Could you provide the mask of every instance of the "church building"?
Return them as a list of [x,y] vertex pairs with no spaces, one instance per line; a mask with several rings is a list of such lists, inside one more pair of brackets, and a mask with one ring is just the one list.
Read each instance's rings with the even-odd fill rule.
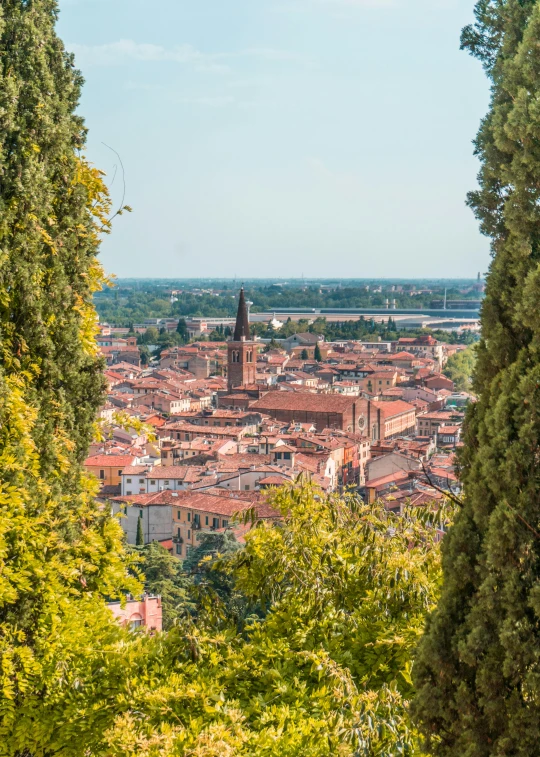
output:
[[232,342],[228,342],[228,387],[229,393],[241,386],[252,385],[256,384],[257,343],[251,340],[247,307],[243,287],[240,293],[236,324]]

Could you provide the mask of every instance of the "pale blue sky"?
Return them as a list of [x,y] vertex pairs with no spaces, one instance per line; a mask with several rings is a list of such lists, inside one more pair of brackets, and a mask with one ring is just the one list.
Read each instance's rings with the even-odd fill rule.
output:
[[[107,270],[122,276],[274,276],[278,277],[471,276],[488,268],[490,250],[465,202],[466,192],[475,186],[478,165],[470,145],[488,103],[488,84],[478,63],[459,50],[460,28],[472,19],[472,0],[61,0],[60,33],[87,79],[81,109],[90,130],[88,157],[111,176],[116,159],[102,141],[119,151],[125,166],[128,202],[135,212],[118,220],[102,251]],[[111,192],[119,200],[121,185],[118,175]]]

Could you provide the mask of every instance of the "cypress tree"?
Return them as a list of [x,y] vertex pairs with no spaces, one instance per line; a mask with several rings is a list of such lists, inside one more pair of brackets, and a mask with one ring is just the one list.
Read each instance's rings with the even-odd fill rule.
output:
[[142,519],[140,516],[137,521],[136,544],[136,546],[144,546],[145,544],[144,533],[143,528]]
[[[128,586],[119,525],[94,500],[95,488],[81,468],[104,391],[101,363],[95,341],[96,317],[91,298],[105,278],[96,258],[101,232],[109,230],[110,203],[100,173],[84,160],[85,126],[76,112],[82,79],[55,33],[57,6],[55,0],[2,0],[0,7],[0,578],[0,734],[2,754],[53,754],[46,746],[61,727],[62,714],[54,711],[55,692],[68,685],[73,650],[80,644],[99,651],[102,638],[114,639],[119,632],[101,596],[117,596]],[[92,727],[92,717],[79,728]]]
[[178,322],[176,331],[180,336],[183,342],[186,343],[189,341],[189,334],[187,328],[186,322],[184,318],[180,318]]
[[497,755],[532,757],[540,754],[540,487],[540,321],[537,314],[540,289],[540,77],[540,4],[534,0],[480,0],[476,6],[476,24],[463,31],[462,45],[482,62],[492,83],[492,103],[476,139],[476,150],[482,162],[479,190],[470,194],[468,199],[492,245],[492,259],[482,313],[482,333],[474,382],[480,400],[468,411],[465,430],[465,446],[460,461],[465,500],[443,545],[444,582],[438,608],[429,620],[414,671],[418,693],[413,709],[431,754],[474,757]]
[[91,214],[88,203],[92,193],[99,190],[99,174],[89,168],[79,156],[85,142],[85,126],[76,112],[82,80],[53,30],[57,12],[55,0],[3,0],[0,12],[0,269],[0,335],[2,367],[6,375],[27,371],[32,374],[33,403],[40,409],[36,434],[43,467],[54,465],[54,448],[50,439],[64,432],[74,444],[71,460],[80,460],[86,451],[103,389],[102,367],[92,343],[95,316],[91,304],[92,292],[99,286],[100,270],[95,261],[98,228],[107,224],[108,200],[101,194],[97,206],[98,216]]

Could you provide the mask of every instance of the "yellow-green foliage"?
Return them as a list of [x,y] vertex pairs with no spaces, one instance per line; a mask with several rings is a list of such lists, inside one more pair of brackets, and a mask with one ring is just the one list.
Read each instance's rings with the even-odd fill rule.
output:
[[215,566],[236,576],[238,589],[270,609],[264,620],[255,620],[241,636],[234,627],[216,634],[212,610],[195,625],[185,622],[155,644],[159,651],[133,678],[127,710],[113,720],[107,732],[105,752],[115,755],[253,755],[271,757],[379,755],[390,756],[416,753],[416,738],[408,723],[407,702],[412,693],[410,674],[413,651],[424,624],[425,613],[434,603],[439,572],[439,552],[433,542],[434,532],[417,511],[402,517],[387,513],[382,505],[367,506],[354,498],[325,497],[307,484],[274,495],[273,503],[285,515],[282,524],[260,524],[248,534],[246,549]]

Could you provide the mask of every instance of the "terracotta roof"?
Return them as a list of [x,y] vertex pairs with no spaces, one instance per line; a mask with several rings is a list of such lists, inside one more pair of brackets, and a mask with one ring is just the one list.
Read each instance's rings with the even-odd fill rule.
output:
[[388,418],[400,415],[410,411],[415,412],[415,407],[407,402],[400,400],[394,401],[372,401],[372,405],[374,405],[376,409],[380,410],[382,418]]
[[255,499],[249,500],[227,496],[225,493],[221,495],[205,492],[180,492],[178,498],[175,502],[176,506],[223,515],[227,515],[231,517],[237,512],[241,512],[252,508],[253,507],[257,513],[258,517],[265,518],[272,518],[279,517],[280,514],[263,502],[258,503]]
[[277,391],[273,391],[268,393],[262,398],[251,405],[249,409],[254,410],[260,409],[264,411],[281,410],[292,410],[307,411],[325,413],[342,413],[348,411],[354,403],[358,401],[358,397],[347,397],[339,395],[327,395],[307,393],[292,393]]
[[297,449],[287,444],[282,444],[284,445],[279,445],[275,447],[274,452],[287,452],[296,453]]
[[377,488],[394,483],[401,483],[407,480],[409,477],[408,473],[404,471],[396,471],[395,473],[374,479],[365,483],[366,488]]
[[389,355],[387,359],[392,360],[416,360],[417,358],[416,356],[411,353],[404,351],[402,351],[392,355]]
[[274,475],[270,475],[265,478],[258,481],[259,485],[276,486],[281,486],[286,484],[290,482],[290,479],[284,476]]
[[450,481],[458,481],[457,476],[451,471],[447,469],[437,468],[432,468],[428,470],[428,475],[432,475],[443,479],[447,479]]
[[112,467],[125,468],[132,465],[135,459],[133,456],[129,455],[100,454],[98,455],[90,456],[85,461],[84,465],[90,467]]

